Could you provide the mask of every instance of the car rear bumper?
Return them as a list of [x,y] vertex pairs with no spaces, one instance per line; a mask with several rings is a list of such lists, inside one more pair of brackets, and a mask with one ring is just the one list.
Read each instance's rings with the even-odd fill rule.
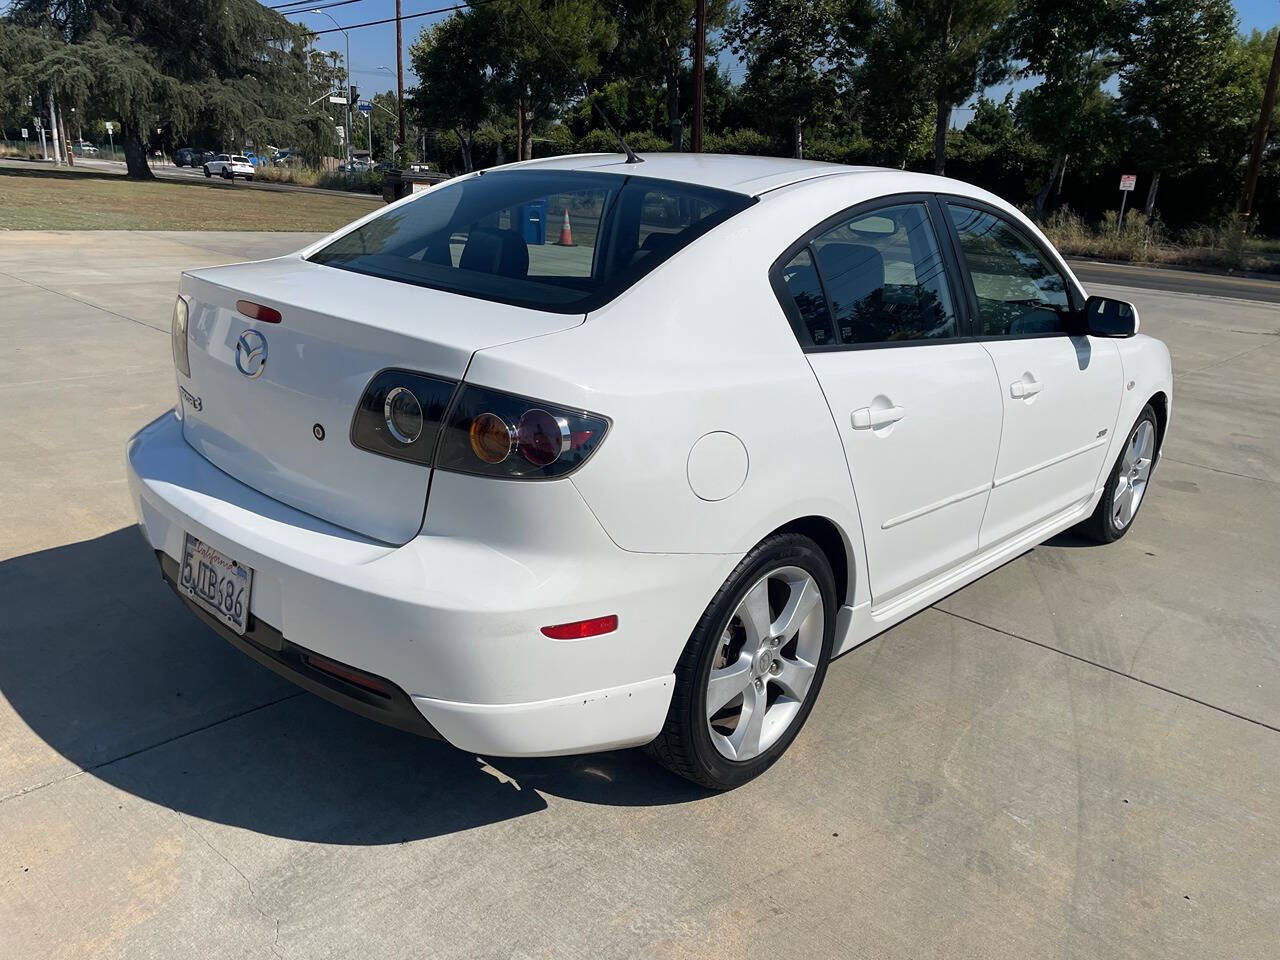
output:
[[[141,529],[172,577],[187,532],[254,569],[248,639],[218,630],[240,649],[302,686],[367,716],[430,736],[434,732],[460,748],[497,756],[566,754],[642,744],[658,734],[672,694],[674,664],[706,603],[736,560],[730,556],[634,554],[615,547],[570,483],[512,483],[436,472],[425,526],[418,536],[399,548],[372,540],[270,499],[214,467],[185,442],[178,416],[170,412],[138,432],[127,445],[128,478]],[[610,614],[620,617],[617,632],[583,640],[558,642],[543,635],[540,627]],[[356,669],[395,688],[388,703],[369,703],[368,692],[309,666],[308,656]],[[405,708],[407,700],[423,719],[423,728]]]

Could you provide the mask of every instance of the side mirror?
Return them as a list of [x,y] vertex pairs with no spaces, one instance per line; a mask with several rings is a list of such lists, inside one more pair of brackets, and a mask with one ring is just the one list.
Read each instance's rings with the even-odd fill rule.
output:
[[1118,338],[1134,336],[1138,331],[1139,327],[1138,311],[1131,302],[1099,296],[1090,296],[1087,301],[1085,311],[1087,333],[1094,336]]

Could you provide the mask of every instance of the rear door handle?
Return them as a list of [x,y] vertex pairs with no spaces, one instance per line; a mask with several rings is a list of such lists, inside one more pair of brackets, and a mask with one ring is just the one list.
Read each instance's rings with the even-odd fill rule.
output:
[[1039,394],[1043,388],[1043,384],[1034,380],[1028,381],[1020,379],[1011,383],[1009,388],[1011,397],[1017,399],[1025,399]]
[[853,411],[851,418],[851,422],[854,429],[874,429],[895,423],[903,419],[906,411],[898,405],[886,408],[876,408],[866,407]]

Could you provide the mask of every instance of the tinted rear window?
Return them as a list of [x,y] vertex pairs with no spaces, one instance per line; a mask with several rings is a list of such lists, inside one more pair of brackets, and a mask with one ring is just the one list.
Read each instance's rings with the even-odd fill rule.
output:
[[533,308],[566,313],[588,312],[604,304],[685,245],[755,202],[745,195],[642,177],[563,171],[495,171],[441,187],[361,226],[311,256],[313,262],[365,274]]

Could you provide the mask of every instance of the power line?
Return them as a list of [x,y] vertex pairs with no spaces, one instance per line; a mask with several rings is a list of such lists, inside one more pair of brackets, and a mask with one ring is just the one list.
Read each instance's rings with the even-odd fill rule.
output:
[[282,15],[290,15],[307,13],[317,9],[321,10],[361,2],[365,0],[332,0],[328,2],[317,4],[312,0],[294,0],[294,2],[274,5],[267,8],[273,10],[282,10],[287,7],[300,7],[296,10],[285,10]]
[[[406,15],[399,19],[406,20],[424,17],[449,12],[458,12],[496,2],[496,0],[472,0],[467,2]],[[387,18],[320,30],[306,30],[310,35],[319,35],[393,23],[397,21],[396,17]],[[307,10],[294,11],[300,14],[308,12]],[[275,38],[280,41],[289,38]]]

